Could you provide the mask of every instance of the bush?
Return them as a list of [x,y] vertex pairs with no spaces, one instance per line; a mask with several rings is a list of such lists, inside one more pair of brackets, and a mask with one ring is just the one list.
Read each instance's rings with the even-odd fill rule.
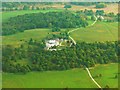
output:
[[106,6],[106,4],[102,3],[98,3],[97,5],[96,3],[96,8],[105,8]]
[[69,5],[65,5],[64,8],[71,8],[73,6]]

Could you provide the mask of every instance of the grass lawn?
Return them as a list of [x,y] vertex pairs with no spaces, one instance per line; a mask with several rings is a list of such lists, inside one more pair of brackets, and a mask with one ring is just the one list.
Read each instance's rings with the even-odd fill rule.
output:
[[112,63],[114,64],[100,65],[96,66],[95,68],[90,70],[91,73],[93,77],[99,74],[102,74],[102,77],[94,78],[103,88],[107,85],[111,88],[117,88],[118,86],[118,79],[115,79],[115,75],[118,73],[118,64],[116,64]]
[[39,72],[32,72],[28,73],[25,75],[19,75],[7,73],[3,73],[3,88],[17,88],[15,87],[20,88],[67,88],[65,87],[72,88],[80,88],[78,87],[82,88],[86,87],[87,88],[97,88],[97,87],[92,81],[89,77],[86,71],[87,70],[79,69],[71,69],[73,70],[61,71],[55,71]]
[[[87,71],[79,68],[70,70],[62,71],[54,71],[38,72],[31,72],[24,75],[17,74],[3,73],[3,88],[34,88],[66,88],[66,87],[71,88],[97,88],[97,87],[94,83],[90,78],[88,75]],[[118,71],[118,64],[104,64],[102,65],[98,65],[92,69],[90,69],[90,71],[93,77],[99,74],[102,74],[102,77],[96,78],[94,79],[103,87],[105,87],[107,85],[112,88],[117,88],[118,86],[118,79],[114,79],[115,76]]]
[[2,20],[3,22],[7,21],[10,17],[14,17],[20,15],[28,14],[33,13],[46,12],[58,11],[56,12],[61,11],[63,10],[61,9],[51,9],[49,10],[26,10],[16,11],[12,11],[2,12]]
[[[5,45],[9,45],[18,46],[22,44],[23,43],[25,43],[25,41],[28,41],[32,38],[34,40],[40,41],[47,36],[50,31],[49,29],[32,29],[34,30],[30,29],[32,30],[27,30],[21,33],[19,33],[11,35],[5,36],[1,36],[2,38],[2,44]],[[24,41],[19,41],[22,40]]]
[[75,31],[70,34],[77,42],[86,41],[84,42],[88,42],[103,41],[114,41],[118,39],[118,23],[114,22],[113,23],[101,22],[97,22],[95,25],[87,27],[88,28],[80,28],[79,30]]

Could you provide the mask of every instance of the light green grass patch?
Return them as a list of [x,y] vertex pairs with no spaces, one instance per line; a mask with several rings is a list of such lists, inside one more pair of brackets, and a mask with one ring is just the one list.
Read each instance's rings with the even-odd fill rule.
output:
[[114,41],[118,40],[118,24],[114,22],[113,23],[101,22],[97,22],[97,23],[92,26],[91,26],[84,28],[80,28],[79,30],[75,31],[70,34],[77,42],[83,42],[81,41],[89,42],[93,42],[97,41],[101,42],[106,41]]
[[[6,36],[2,36],[3,41],[2,44],[5,45],[9,45],[18,46],[22,44],[23,43],[25,43],[25,41],[28,41],[32,38],[34,40],[40,41],[47,36],[50,31],[49,29],[33,29],[31,30],[27,30],[23,32],[11,35]],[[24,41],[19,41],[22,40]]]
[[55,71],[39,72],[32,72],[28,73],[25,75],[19,75],[7,73],[3,73],[3,87],[8,88],[13,88],[17,87],[18,88],[64,88],[68,87],[69,88],[81,88],[79,87],[84,88],[84,87],[89,88],[97,88],[97,86],[92,82],[87,73],[86,70],[80,69],[71,69],[73,70],[61,71]]
[[118,79],[119,78],[115,79],[115,75],[118,74],[118,64],[113,63],[111,64],[105,64],[96,66],[94,69],[90,69],[90,71],[93,77],[97,75],[102,74],[102,77],[95,78],[95,79],[103,88],[107,85],[111,88],[118,88]]

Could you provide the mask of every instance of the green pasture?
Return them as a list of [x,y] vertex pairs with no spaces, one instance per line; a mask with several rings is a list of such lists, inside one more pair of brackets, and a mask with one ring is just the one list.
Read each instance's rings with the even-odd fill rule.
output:
[[118,40],[118,23],[114,22],[110,23],[106,22],[99,22],[95,23],[93,26],[89,26],[85,28],[81,28],[78,30],[71,33],[70,32],[71,37],[73,37],[75,41],[80,42],[84,41],[87,42],[93,42],[97,41],[101,42],[106,41],[114,41]]
[[113,64],[115,63],[111,64],[108,64],[104,65],[106,64],[102,65],[99,65],[95,67],[95,68],[90,70],[90,72],[91,72],[93,77],[99,74],[102,74],[102,77],[94,78],[103,88],[107,85],[111,88],[117,88],[118,86],[118,78],[115,78],[116,75],[118,75],[118,64]]
[[18,46],[22,44],[23,42],[24,44],[26,40],[27,42],[32,38],[34,40],[40,41],[47,36],[50,31],[49,29],[34,29],[32,30],[27,30],[21,33],[19,33],[11,35],[5,36],[1,36],[2,38],[2,44],[5,45],[9,45]]
[[24,75],[17,74],[3,73],[3,88],[17,88],[15,87],[20,88],[67,88],[65,87],[72,88],[80,88],[78,87],[82,88],[86,87],[87,88],[97,88],[97,87],[92,81],[89,77],[86,71],[87,70],[79,69],[71,69],[73,70],[61,71],[54,71],[38,72],[31,72]]
[[[34,88],[66,88],[66,87],[71,88],[97,88],[97,87],[94,83],[90,78],[88,75],[87,71],[81,68],[77,68],[77,69],[68,70],[64,71],[54,71],[38,72],[31,72],[24,75],[20,74],[17,74],[3,73],[3,80],[2,78],[3,84],[3,88]],[[117,72],[118,74],[118,64],[106,64],[101,65],[97,65],[96,67],[90,69],[90,73],[91,72],[93,77],[99,74],[102,74],[102,77],[95,78],[95,79],[102,87],[106,87],[104,86],[109,85],[109,87],[114,88],[118,87],[118,79],[116,79],[114,78],[116,74]]]

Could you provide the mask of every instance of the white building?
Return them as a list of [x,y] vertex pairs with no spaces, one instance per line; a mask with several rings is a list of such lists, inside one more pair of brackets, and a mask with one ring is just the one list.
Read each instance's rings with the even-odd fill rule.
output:
[[99,18],[102,20],[104,20],[104,17],[99,15],[96,17]]
[[57,40],[50,40],[46,41],[46,46],[48,49],[54,46],[58,46],[59,44],[59,39],[55,39]]

